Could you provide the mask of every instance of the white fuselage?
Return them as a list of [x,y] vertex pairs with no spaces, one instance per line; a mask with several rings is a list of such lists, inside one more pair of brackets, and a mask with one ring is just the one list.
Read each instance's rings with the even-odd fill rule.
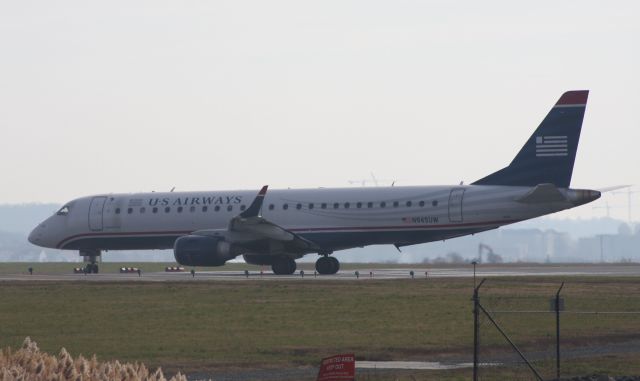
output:
[[[314,242],[325,252],[374,244],[393,244],[401,246],[446,239],[483,231],[577,206],[597,198],[592,191],[558,189],[565,196],[565,200],[546,202],[520,202],[534,187],[468,185],[470,186],[428,186],[282,190],[269,190],[262,205],[261,217],[297,235]],[[28,238],[31,242],[40,246],[62,249],[85,250],[162,249],[172,248],[176,238],[202,230],[223,232],[228,229],[230,221],[248,207],[256,195],[256,191],[217,191],[213,192],[192,192],[109,194],[79,198],[70,202],[57,214],[52,216],[37,226]],[[254,254],[276,254],[277,247],[271,252],[262,252]],[[298,258],[307,252],[294,253]],[[252,249],[246,248],[246,253],[254,253]]]

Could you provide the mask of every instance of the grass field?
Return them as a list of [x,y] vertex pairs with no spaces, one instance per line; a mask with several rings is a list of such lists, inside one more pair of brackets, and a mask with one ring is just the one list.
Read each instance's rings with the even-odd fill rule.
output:
[[[63,345],[72,355],[97,353],[99,358],[140,361],[172,371],[188,371],[242,368],[315,366],[321,358],[335,353],[352,352],[362,360],[438,360],[467,361],[471,358],[472,330],[471,279],[367,280],[357,282],[319,281],[311,283],[282,281],[165,283],[5,282],[0,285],[0,346],[18,347],[26,336],[31,336],[43,350],[56,353]],[[568,311],[640,311],[640,280],[632,278],[577,278],[568,278],[563,293]],[[640,340],[640,315],[568,315],[563,315],[563,348]],[[491,278],[482,289],[482,302],[489,310],[548,310],[550,297],[556,293],[559,278]],[[555,324],[552,314],[514,314],[495,312],[495,316],[504,328],[525,352],[548,351],[554,341]],[[640,353],[632,352],[617,356],[568,359],[563,368],[574,375],[597,371],[615,374],[640,374]],[[481,341],[483,359],[509,352],[505,342],[483,318]],[[416,372],[415,379],[468,379],[469,369],[450,372]],[[552,369],[550,361],[539,361],[548,375]]]

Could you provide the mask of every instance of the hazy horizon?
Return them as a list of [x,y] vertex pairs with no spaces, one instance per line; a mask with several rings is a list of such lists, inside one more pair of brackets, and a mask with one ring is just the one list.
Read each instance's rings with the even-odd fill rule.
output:
[[[467,184],[508,164],[564,90],[587,89],[591,90],[571,186],[578,188],[598,188],[623,184],[640,184],[638,167],[640,58],[639,2],[541,1],[526,5],[505,1],[471,2],[407,1],[249,2],[217,2],[119,1],[104,3],[73,0],[61,2],[29,1],[0,3],[0,133],[0,171],[3,175],[0,203],[50,202],[61,203],[86,194],[164,190],[259,189],[264,183],[276,188],[349,186],[349,180],[369,179],[371,171],[386,184],[395,179],[397,185]],[[552,218],[605,216],[608,202],[611,216],[627,220],[627,195],[608,195],[601,201],[556,215]],[[631,201],[640,204],[640,192]]]

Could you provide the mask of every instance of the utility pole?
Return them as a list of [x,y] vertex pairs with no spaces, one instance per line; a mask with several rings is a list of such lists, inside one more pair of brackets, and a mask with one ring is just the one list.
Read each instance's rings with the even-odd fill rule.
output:
[[640,193],[640,191],[633,191],[631,190],[631,186],[627,186],[627,190],[626,192],[620,191],[614,191],[610,193],[615,194],[626,194],[627,196],[628,219],[628,223],[631,224],[632,222],[632,195],[638,193]]

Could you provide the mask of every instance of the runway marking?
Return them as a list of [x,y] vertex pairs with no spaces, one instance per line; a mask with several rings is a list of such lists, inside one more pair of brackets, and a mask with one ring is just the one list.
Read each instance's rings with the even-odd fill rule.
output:
[[[355,365],[357,369],[391,369],[414,370],[446,370],[470,368],[473,367],[473,363],[462,363],[444,364],[440,362],[428,362],[406,361],[356,361]],[[503,364],[499,363],[480,363],[479,365],[482,367],[499,366]]]

